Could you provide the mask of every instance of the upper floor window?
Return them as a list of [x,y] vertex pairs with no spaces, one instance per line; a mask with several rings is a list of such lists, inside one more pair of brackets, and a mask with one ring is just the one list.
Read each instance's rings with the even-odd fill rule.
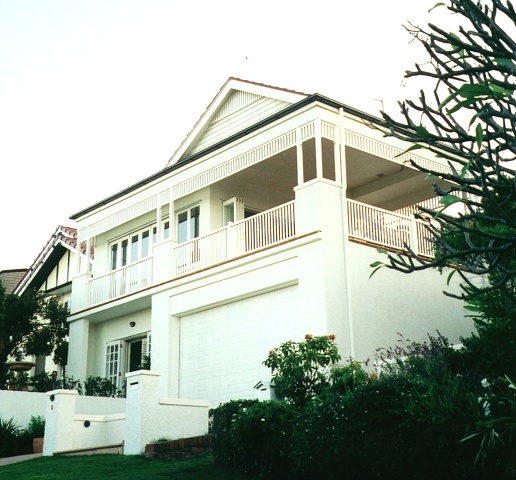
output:
[[[129,264],[134,263],[147,257],[151,254],[151,246],[158,241],[157,230],[157,226],[149,226],[142,230],[133,233],[126,237],[121,238],[115,241],[110,244],[110,269],[113,270],[123,267]],[[162,223],[162,238],[166,239],[170,237],[170,223],[167,221]]]
[[195,206],[182,211],[177,214],[178,238],[178,243],[183,243],[192,239],[199,237],[200,231],[200,206]]

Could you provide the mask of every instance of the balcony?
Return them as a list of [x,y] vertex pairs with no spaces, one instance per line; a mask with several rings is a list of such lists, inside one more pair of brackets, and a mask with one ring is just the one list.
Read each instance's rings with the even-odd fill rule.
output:
[[[295,202],[293,201],[216,230],[206,235],[172,247],[172,260],[171,279],[196,272],[286,241],[296,236],[295,217]],[[347,204],[349,240],[400,251],[408,246],[416,253],[428,256],[432,256],[432,243],[428,240],[424,222],[411,217],[357,202],[349,199]],[[138,262],[112,271],[89,281],[88,296],[89,306],[96,305],[139,291],[153,285],[153,258],[149,257]]]

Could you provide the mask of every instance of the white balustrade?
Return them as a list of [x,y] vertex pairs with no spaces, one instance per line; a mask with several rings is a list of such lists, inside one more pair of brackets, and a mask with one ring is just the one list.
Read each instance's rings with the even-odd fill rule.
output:
[[295,235],[294,201],[283,205],[227,226],[203,236],[181,244],[175,247],[176,275],[181,275],[202,269],[210,266],[285,240]]
[[89,304],[93,305],[105,302],[134,292],[151,285],[152,283],[152,256],[121,268],[112,271],[104,275],[94,278],[89,281]]
[[432,256],[432,245],[428,237],[428,232],[423,221],[414,218],[364,204],[352,200],[348,200],[348,214],[349,236],[356,239],[399,250],[409,247],[416,253],[429,256]]
[[[294,202],[290,202],[235,223],[231,223],[206,235],[173,247],[174,277],[180,276],[212,266],[284,241],[296,235]],[[348,199],[348,221],[350,238],[402,251],[408,246],[416,253],[429,256],[433,256],[433,248],[425,222],[412,217],[370,206]],[[143,260],[113,271],[89,281],[89,305],[99,304],[137,291],[152,285],[152,256]]]

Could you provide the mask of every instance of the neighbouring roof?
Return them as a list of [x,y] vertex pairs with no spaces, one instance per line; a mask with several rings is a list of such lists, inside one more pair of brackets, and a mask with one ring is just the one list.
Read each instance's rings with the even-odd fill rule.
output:
[[23,277],[16,286],[14,293],[21,294],[29,287],[39,289],[53,269],[68,249],[76,254],[77,248],[77,229],[59,225],[54,232]]
[[13,292],[20,281],[25,275],[28,269],[25,268],[21,269],[16,269],[4,270],[0,271],[0,280],[5,288],[7,294],[11,294]]

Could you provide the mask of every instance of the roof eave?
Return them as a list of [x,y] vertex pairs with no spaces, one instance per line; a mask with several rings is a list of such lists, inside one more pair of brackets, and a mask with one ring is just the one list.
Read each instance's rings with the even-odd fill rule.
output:
[[[69,218],[77,221],[82,217],[114,201],[119,199],[152,182],[192,162],[225,146],[298,110],[312,103],[319,102],[337,109],[342,108],[344,112],[358,117],[364,120],[381,126],[383,121],[379,118],[326,97],[319,94],[312,94],[296,103],[237,133],[228,137],[213,145],[201,151],[191,155],[176,163],[168,166],[163,169],[123,190],[72,215]],[[406,131],[404,133],[408,135],[412,132]]]

